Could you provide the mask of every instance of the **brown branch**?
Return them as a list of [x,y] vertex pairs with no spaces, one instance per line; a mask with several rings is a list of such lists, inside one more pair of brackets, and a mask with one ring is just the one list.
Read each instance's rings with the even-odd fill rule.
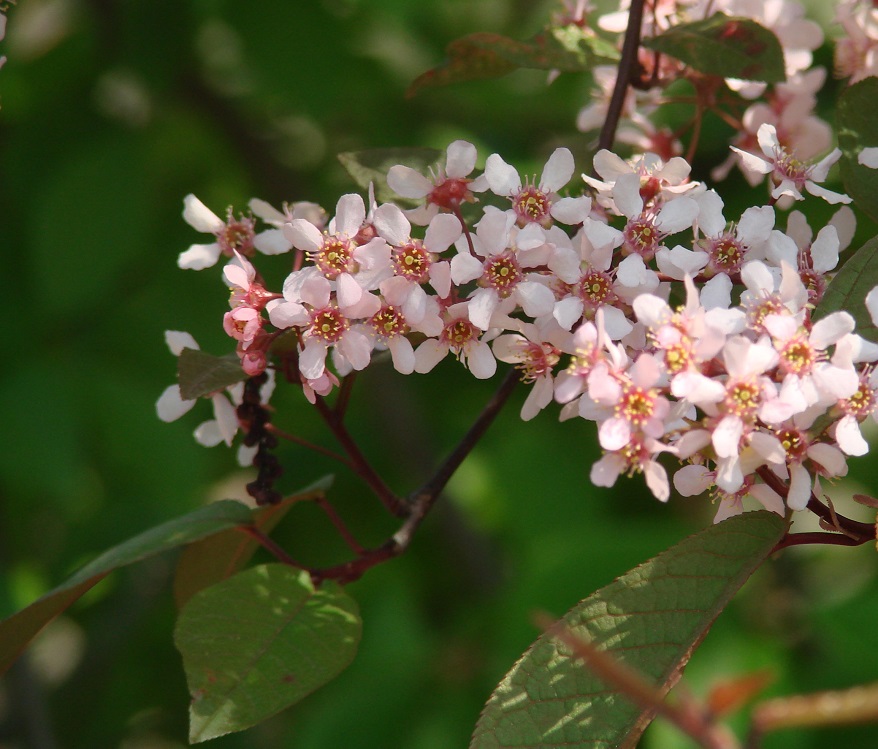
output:
[[607,115],[602,127],[598,143],[598,150],[612,148],[619,122],[621,117],[628,88],[633,80],[640,42],[644,4],[645,0],[632,0],[629,11],[628,26],[625,35],[615,85],[608,108]]

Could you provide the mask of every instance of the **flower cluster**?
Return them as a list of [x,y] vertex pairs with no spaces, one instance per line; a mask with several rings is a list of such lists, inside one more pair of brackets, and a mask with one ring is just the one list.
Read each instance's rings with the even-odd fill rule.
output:
[[[844,310],[813,319],[830,275],[853,234],[853,213],[845,206],[815,235],[800,212],[789,213],[784,230],[777,227],[776,198],[804,200],[803,191],[836,202],[847,198],[820,187],[834,153],[796,179],[777,175],[777,160],[767,160],[773,130],[767,124],[759,131],[766,155],[759,168],[774,186],[770,205],[752,207],[729,223],[719,194],[689,179],[690,165],[678,157],[665,161],[651,152],[627,161],[606,150],[594,156],[595,178],[584,176],[590,194],[562,196],[575,171],[572,153],[563,147],[552,152],[539,178],[523,177],[497,154],[489,155],[483,175],[472,176],[477,158],[474,146],[461,140],[448,146],[445,167],[426,177],[404,166],[392,167],[387,180],[402,196],[422,201],[410,210],[351,194],[340,197],[332,217],[310,202],[276,210],[257,200],[250,209],[271,228],[256,234],[256,220],[227,213],[225,222],[189,195],[183,215],[194,228],[214,234],[216,242],[192,247],[180,256],[181,267],[202,268],[227,255],[223,277],[232,294],[223,322],[248,376],[273,368],[301,387],[309,401],[330,393],[344,375],[367,367],[378,352],[386,351],[399,374],[426,373],[451,354],[481,380],[495,375],[498,361],[515,365],[531,388],[520,415],[530,420],[554,399],[562,404],[561,418],[582,417],[596,422],[603,455],[590,472],[595,485],[611,486],[620,474],[642,472],[655,497],[667,501],[671,483],[665,466],[676,463],[672,484],[685,496],[711,491],[720,501],[718,519],[740,511],[743,497],[752,496],[774,511],[783,512],[783,500],[760,478],[767,471],[790,483],[787,507],[802,510],[821,481],[846,474],[846,456],[866,452],[859,424],[875,410],[878,380],[870,364],[878,359],[878,347],[854,333],[854,319]],[[252,262],[256,249],[268,254],[293,253],[292,269],[279,292],[267,290]],[[164,395],[163,419],[178,415],[179,392]],[[234,433],[217,412],[219,434]],[[227,397],[214,396],[214,406],[227,411]]]

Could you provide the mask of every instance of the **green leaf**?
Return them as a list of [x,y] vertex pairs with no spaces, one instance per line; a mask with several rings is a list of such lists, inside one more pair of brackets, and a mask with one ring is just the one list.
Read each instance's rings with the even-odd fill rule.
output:
[[6,670],[42,628],[113,570],[233,527],[250,523],[251,512],[244,504],[235,501],[228,500],[211,504],[149,530],[109,550],[81,569],[65,582],[23,610],[0,622],[0,675]]
[[[735,517],[700,532],[631,571],[575,606],[563,619],[573,634],[590,642],[620,662],[640,672],[664,694],[676,683],[691,655],[723,608],[781,538],[787,525],[781,517],[767,512],[753,512]],[[604,683],[578,661],[571,659],[570,650],[546,634],[539,638],[508,673],[485,705],[469,749],[497,749],[501,747],[538,747],[542,749],[579,746],[633,746],[654,715],[636,706],[612,685]]]
[[[188,545],[181,554],[177,566],[174,583],[174,595],[178,608],[182,608],[194,594],[233,575],[246,565],[261,545],[251,536],[231,528]],[[295,504],[322,496],[332,483],[331,477],[327,477],[277,504],[257,508],[252,514],[250,522],[267,536]]]
[[874,220],[878,221],[878,170],[858,164],[858,156],[865,147],[878,147],[878,78],[871,76],[849,87],[842,93],[837,106],[837,122],[838,142],[843,154],[840,164],[841,175],[846,191],[860,208]]
[[528,68],[566,72],[586,72],[597,65],[617,62],[619,55],[614,47],[588,30],[573,25],[562,27],[549,27],[527,41],[514,40],[498,34],[483,32],[472,34],[453,41],[446,48],[447,60],[440,65],[422,74],[410,86],[406,94],[410,98],[423,88],[467,81],[500,77],[520,68]]
[[873,322],[865,304],[865,297],[873,287],[878,286],[878,235],[868,241],[846,260],[841,269],[827,286],[823,298],[812,314],[812,319],[816,321],[836,311],[844,310],[853,316],[856,322],[856,332],[866,338],[878,342],[878,329]]
[[175,631],[175,644],[182,654],[191,698],[189,742],[196,743],[250,727],[296,702],[337,676],[354,658],[362,629],[356,603],[337,585],[328,581],[315,590],[308,573],[280,563],[253,567],[194,595],[182,610]]
[[229,354],[221,357],[215,356],[199,350],[184,348],[178,358],[178,380],[182,399],[190,400],[222,390],[247,378],[246,374],[241,367],[240,360],[236,354]]
[[709,18],[673,26],[659,36],[643,40],[643,46],[671,56],[700,72],[711,75],[772,83],[785,81],[783,50],[775,34],[752,20],[746,18],[732,17],[718,12]]
[[445,155],[441,150],[430,148],[409,148],[395,147],[338,153],[338,158],[344,168],[361,188],[368,189],[370,183],[374,185],[376,199],[381,202],[400,199],[387,185],[386,176],[390,168],[398,164],[404,165],[423,172]]

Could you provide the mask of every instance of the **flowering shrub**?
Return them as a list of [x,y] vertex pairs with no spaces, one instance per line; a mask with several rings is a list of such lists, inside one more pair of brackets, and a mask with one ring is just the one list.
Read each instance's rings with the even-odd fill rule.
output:
[[[449,61],[417,78],[409,93],[524,67],[591,74],[596,91],[576,122],[586,134],[600,129],[590,160],[577,166],[571,149],[555,148],[538,176],[523,175],[499,154],[479,155],[474,144],[456,139],[431,169],[390,162],[376,173],[360,167],[367,155],[347,154],[347,166],[363,192],[344,194],[330,211],[305,200],[277,207],[255,198],[244,212],[216,213],[191,193],[184,199],[184,221],[210,239],[179,254],[180,269],[211,272],[220,261],[230,306],[216,322],[234,342],[234,356],[207,355],[187,332],[167,331],[166,342],[178,359],[178,379],[158,399],[161,420],[178,420],[203,397],[211,401],[214,417],[195,430],[203,445],[238,444],[238,460],[257,469],[248,489],[258,509],[220,502],[115,548],[12,622],[19,645],[110,569],[167,548],[227,534],[241,539],[224,573],[204,572],[186,582],[190,592],[175,633],[192,695],[190,738],[194,743],[254,725],[329,681],[354,658],[360,623],[355,604],[342,586],[406,550],[448,481],[521,381],[529,390],[520,413],[524,422],[553,407],[561,418],[594,421],[602,454],[588,474],[595,487],[612,487],[623,475],[641,474],[650,493],[664,503],[676,492],[714,503],[716,524],[585,600],[543,636],[499,685],[476,728],[472,746],[630,744],[658,712],[707,748],[738,744],[706,711],[666,707],[663,699],[721,608],[769,554],[799,544],[859,545],[875,540],[875,527],[839,515],[831,502],[831,484],[848,472],[848,459],[869,451],[860,428],[878,409],[878,274],[873,269],[878,238],[850,253],[858,212],[876,219],[878,131],[869,117],[878,87],[872,57],[878,19],[871,3],[843,2],[837,7],[836,73],[848,79],[838,104],[838,148],[830,125],[814,113],[826,71],[811,64],[824,32],[793,2],[632,2],[601,16],[583,0],[564,5],[544,30],[526,43],[480,32],[449,46]],[[388,486],[343,424],[356,373],[388,360],[399,375],[430,374],[449,354],[480,380],[506,372],[498,389],[462,440],[420,489],[402,498]],[[277,489],[284,468],[275,454],[279,439],[314,446],[277,428],[270,400],[276,387],[299,387],[344,448],[336,458],[366,483],[401,526],[382,546],[364,548],[322,494],[314,495],[352,555],[334,566],[316,567],[298,562],[267,535],[268,519],[302,501]],[[700,133],[721,121],[730,131],[728,159],[698,174]],[[736,165],[753,188],[754,203],[730,221],[720,185]],[[791,533],[790,520],[803,511],[820,517],[824,532]],[[279,563],[242,569],[259,544]],[[810,216],[816,200],[839,207],[820,227]],[[650,615],[672,634],[673,645],[655,641]],[[688,113],[676,131],[660,123],[682,107]],[[270,263],[287,275],[279,286],[268,283]],[[664,592],[636,597],[642,579]],[[710,579],[693,592],[680,581]],[[756,715],[755,733],[775,726]],[[667,598],[690,601],[668,613]],[[619,622],[604,621],[611,608],[621,612]],[[594,698],[599,689],[625,704]],[[747,503],[769,512],[744,513]]]

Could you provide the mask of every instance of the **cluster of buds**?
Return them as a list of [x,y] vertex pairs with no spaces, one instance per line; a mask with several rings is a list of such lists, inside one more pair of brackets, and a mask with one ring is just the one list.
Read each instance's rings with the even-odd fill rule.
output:
[[[878,359],[878,347],[854,333],[854,318],[842,310],[812,321],[830,275],[853,234],[853,213],[845,206],[815,236],[800,212],[789,213],[784,231],[776,227],[776,197],[804,200],[804,191],[836,203],[848,198],[818,186],[836,153],[811,167],[800,164],[808,182],[780,181],[768,205],[751,207],[729,224],[719,194],[688,178],[690,166],[679,156],[666,162],[650,152],[628,162],[606,150],[595,155],[589,195],[560,196],[575,172],[572,153],[561,147],[550,156],[539,178],[525,179],[496,153],[488,157],[483,175],[472,177],[477,158],[475,146],[460,140],[447,147],[446,167],[427,177],[403,165],[390,170],[388,182],[402,196],[423,202],[412,210],[351,194],[342,196],[331,219],[313,203],[286,206],[282,213],[254,200],[250,209],[271,227],[257,235],[255,220],[228,215],[225,223],[191,195],[186,198],[184,216],[191,225],[216,236],[211,245],[196,245],[180,255],[180,267],[201,268],[227,255],[223,276],[232,293],[222,326],[235,341],[244,372],[252,376],[269,369],[300,385],[309,401],[329,394],[345,375],[368,366],[377,352],[386,351],[399,374],[428,373],[450,353],[480,379],[491,378],[499,361],[515,365],[531,388],[520,415],[529,420],[554,400],[562,404],[561,417],[595,420],[603,453],[590,474],[595,485],[611,486],[620,474],[641,472],[655,497],[667,501],[671,485],[665,465],[677,463],[672,483],[683,496],[711,492],[719,501],[718,519],[741,511],[743,497],[752,496],[774,511],[784,512],[784,500],[759,478],[764,470],[789,483],[786,507],[802,510],[821,481],[846,474],[846,457],[867,451],[859,426],[875,410],[878,381],[870,364]],[[252,261],[257,250],[270,254],[293,253],[292,269],[279,292],[266,289]],[[769,144],[775,131],[764,124],[759,140]],[[774,179],[774,167],[761,160],[760,172]],[[471,207],[480,192],[485,205]],[[468,223],[462,207],[477,215]]]

